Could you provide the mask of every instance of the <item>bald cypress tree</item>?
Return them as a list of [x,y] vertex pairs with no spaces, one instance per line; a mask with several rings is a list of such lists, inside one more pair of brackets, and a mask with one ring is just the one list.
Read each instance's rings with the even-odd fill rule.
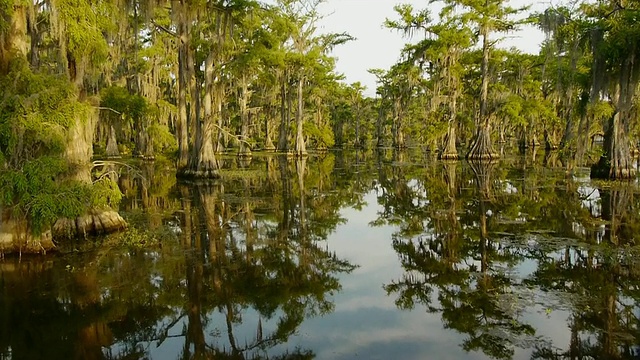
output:
[[515,30],[517,23],[512,17],[525,10],[522,8],[515,8],[508,6],[508,1],[504,0],[442,0],[445,6],[443,12],[459,17],[463,22],[473,28],[479,36],[482,50],[481,65],[481,81],[478,109],[475,116],[475,130],[474,139],[466,158],[480,160],[491,160],[499,157],[493,146],[491,138],[492,118],[497,109],[490,107],[489,96],[490,71],[489,67],[492,50],[497,42],[493,37],[497,34]]
[[[78,101],[87,105],[85,112],[74,113],[67,136],[65,156],[70,168],[69,178],[88,185],[92,184],[91,168],[93,138],[97,119],[97,104],[92,104],[87,85],[98,80],[94,76],[102,70],[102,66],[108,58],[108,45],[104,34],[114,30],[110,21],[113,17],[107,15],[116,12],[119,3],[107,1],[94,2],[83,0],[52,1],[49,17],[53,31],[53,38],[57,43],[61,58],[66,59],[64,73],[72,85]],[[75,218],[60,219],[54,226],[54,232],[73,236],[78,235],[84,236],[89,233],[110,232],[125,227],[126,223],[118,213],[110,208],[90,206],[85,213]]]
[[406,46],[404,52],[413,63],[419,67],[428,81],[428,90],[430,99],[426,103],[426,112],[433,115],[432,118],[445,122],[447,129],[439,150],[439,158],[447,160],[459,159],[456,144],[457,139],[458,115],[459,100],[462,95],[462,80],[465,70],[460,58],[474,42],[474,37],[470,28],[446,6],[440,14],[440,21],[436,23],[431,22],[429,11],[425,10],[414,12],[412,7],[408,5],[394,7],[401,19],[392,21],[388,20],[384,23],[388,27],[403,31],[405,35],[412,35],[417,32],[425,33],[426,38],[412,45]]
[[592,72],[593,73],[590,96],[599,98],[606,94],[614,111],[604,122],[604,136],[603,153],[599,161],[591,170],[591,177],[609,179],[630,179],[636,177],[636,170],[633,165],[630,148],[630,129],[638,120],[638,113],[634,103],[640,81],[640,22],[638,16],[640,12],[640,4],[634,0],[602,2],[586,7],[587,15],[593,20],[593,25],[590,29],[593,53]]
[[[0,86],[4,89],[0,106],[0,184],[0,205],[13,209],[13,216],[26,220],[31,231],[35,233],[46,232],[56,222],[54,229],[55,234],[80,235],[113,231],[124,227],[127,223],[108,205],[114,205],[121,195],[114,182],[107,177],[93,179],[91,173],[92,142],[98,107],[87,86],[95,81],[93,76],[106,56],[106,43],[102,31],[109,32],[108,23],[96,14],[109,12],[114,4],[109,2],[61,1],[51,3],[36,10],[30,2],[4,0],[0,4],[0,15],[3,19],[0,29]],[[35,34],[27,26],[35,11],[50,24],[48,34]],[[41,51],[32,43],[44,35],[53,46],[36,56],[30,55],[28,51]],[[57,66],[38,67],[32,59],[42,56],[60,61]]]

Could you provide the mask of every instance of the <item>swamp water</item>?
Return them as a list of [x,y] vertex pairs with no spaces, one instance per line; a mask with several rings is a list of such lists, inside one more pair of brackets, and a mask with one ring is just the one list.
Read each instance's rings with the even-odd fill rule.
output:
[[640,197],[638,185],[590,181],[587,172],[569,175],[551,159],[516,157],[491,165],[439,162],[422,154],[344,152],[301,160],[256,156],[250,161],[225,160],[224,180],[211,184],[177,184],[171,167],[162,163],[137,163],[138,172],[120,175],[119,183],[125,196],[120,210],[132,226],[127,232],[103,238],[94,246],[81,241],[64,246],[59,254],[23,260],[8,258],[0,261],[0,359],[439,359],[637,359],[640,355],[640,268],[637,242],[640,238]]

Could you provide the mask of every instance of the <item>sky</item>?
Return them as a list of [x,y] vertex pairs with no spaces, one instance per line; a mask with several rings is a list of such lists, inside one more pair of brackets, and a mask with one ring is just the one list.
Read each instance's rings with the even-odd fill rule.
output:
[[[325,15],[319,25],[319,32],[323,33],[332,32],[346,32],[358,39],[334,49],[333,56],[337,57],[337,71],[346,76],[346,82],[351,83],[358,81],[368,88],[364,93],[369,96],[375,95],[375,77],[367,72],[368,69],[378,68],[387,69],[398,60],[402,47],[412,39],[404,38],[399,32],[384,28],[382,24],[386,18],[394,18],[393,6],[402,3],[412,4],[416,10],[437,5],[430,5],[428,0],[328,0],[320,7],[320,12]],[[537,53],[544,36],[540,31],[529,27],[515,33],[509,34],[501,46],[506,47],[514,46],[522,51],[530,53]],[[535,2],[532,11],[539,11],[551,3]],[[527,4],[524,0],[512,0],[511,5],[515,7]],[[432,10],[433,17],[437,15],[437,10]]]

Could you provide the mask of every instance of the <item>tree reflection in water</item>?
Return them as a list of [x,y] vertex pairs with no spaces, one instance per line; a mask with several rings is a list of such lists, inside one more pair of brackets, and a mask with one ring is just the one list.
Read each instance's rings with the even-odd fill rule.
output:
[[[398,167],[379,175],[378,199],[383,208],[373,225],[392,225],[397,227],[392,243],[405,272],[402,278],[389,282],[384,287],[388,294],[395,294],[399,309],[425,308],[427,312],[440,314],[445,329],[452,329],[466,336],[460,345],[467,351],[481,351],[492,359],[514,358],[515,348],[534,348],[531,357],[542,359],[637,359],[640,336],[638,329],[639,271],[634,249],[628,248],[639,235],[638,202],[632,197],[638,188],[634,185],[616,189],[601,189],[601,215],[594,219],[576,180],[560,177],[547,168],[523,161],[520,168],[500,167],[485,163],[455,164],[443,163],[427,168],[423,174],[410,173]],[[557,310],[570,310],[571,343],[565,352],[551,339],[537,334],[526,313],[540,312],[541,307],[548,315]],[[523,263],[535,261],[537,269],[529,275],[522,271]]]
[[[491,180],[493,165],[489,163],[472,163],[473,189],[464,188],[471,181],[462,181],[458,184],[455,163],[442,163],[435,172],[428,173],[417,181],[413,191],[428,199],[413,207],[406,213],[393,212],[393,216],[402,219],[408,219],[413,224],[419,222],[423,231],[417,234],[400,231],[394,239],[394,247],[406,272],[402,279],[395,280],[385,286],[386,293],[398,295],[397,304],[401,309],[412,309],[418,304],[425,307],[428,312],[441,314],[444,327],[466,334],[462,347],[467,351],[481,351],[494,358],[508,359],[513,356],[513,344],[533,334],[534,329],[521,321],[522,305],[510,298],[510,291],[514,281],[508,274],[518,261],[517,256],[488,237],[488,220],[493,214],[494,195]],[[395,179],[406,185],[394,184],[395,188],[407,186],[407,179]]]
[[562,350],[550,347],[538,347],[531,358],[536,359],[637,359],[640,355],[640,313],[637,305],[640,298],[640,265],[637,259],[637,251],[628,247],[637,242],[640,219],[638,213],[639,205],[634,195],[637,191],[636,185],[610,185],[599,189],[600,196],[601,214],[595,213],[596,220],[603,220],[602,225],[593,226],[584,233],[585,246],[573,246],[550,254],[540,261],[538,268],[529,281],[537,286],[563,300],[558,303],[571,313],[567,323],[571,334],[567,350]]
[[[267,163],[267,172],[252,176],[243,173],[231,182],[164,187],[164,194],[154,194],[154,186],[165,184],[154,177],[141,176],[120,178],[129,199],[123,204],[141,226],[147,229],[142,236],[154,236],[173,228],[173,238],[166,236],[157,247],[131,248],[114,256],[114,249],[83,253],[73,260],[77,265],[63,266],[69,257],[18,264],[3,263],[1,308],[3,313],[0,335],[0,353],[14,358],[87,359],[142,358],[158,351],[178,351],[180,359],[237,358],[303,359],[315,357],[310,349],[289,349],[278,355],[269,349],[287,341],[305,319],[330,313],[334,306],[330,297],[341,289],[337,274],[351,272],[355,267],[332,253],[320,242],[342,221],[338,214],[343,202],[315,184],[316,175],[307,174],[307,160],[298,160],[293,166],[285,159],[278,159],[280,178],[272,176],[273,164],[271,158]],[[308,194],[307,180],[322,194]],[[182,340],[181,351],[175,348],[176,340]]]
[[[443,322],[440,331],[455,334],[462,349],[498,359],[631,359],[639,357],[640,251],[636,245],[640,235],[640,204],[636,184],[598,183],[551,168],[556,162],[549,156],[526,156],[496,164],[429,162],[424,155],[384,150],[336,153],[302,159],[254,155],[250,164],[223,158],[225,179],[213,183],[177,184],[169,163],[138,163],[136,173],[120,173],[119,183],[126,196],[121,209],[133,227],[126,233],[104,238],[95,246],[80,241],[64,247],[68,253],[20,262],[9,259],[0,263],[0,359],[111,359],[162,358],[297,359],[314,358],[317,348],[296,348],[291,341],[307,319],[334,311],[334,296],[341,288],[339,277],[352,271],[355,266],[330,251],[324,241],[345,221],[341,209],[379,211],[370,225],[391,231],[389,257],[398,257],[402,273],[395,279],[383,273],[384,290],[396,300],[398,320],[404,310],[420,308]],[[379,316],[379,309],[356,308],[369,318]],[[384,302],[378,286],[365,295]],[[418,339],[424,345],[433,333]],[[374,274],[376,269],[365,269],[364,275]],[[332,318],[329,324],[344,324]]]

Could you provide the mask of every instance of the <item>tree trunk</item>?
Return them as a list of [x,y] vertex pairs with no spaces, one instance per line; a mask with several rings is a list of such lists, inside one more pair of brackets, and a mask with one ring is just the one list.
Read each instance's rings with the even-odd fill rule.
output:
[[265,116],[265,120],[264,124],[265,128],[265,143],[264,150],[269,151],[273,151],[275,150],[275,146],[273,143],[272,139],[272,135],[270,127],[270,120],[275,118],[275,110],[273,106],[269,104],[268,108],[268,112]]
[[528,138],[528,134],[525,127],[523,126],[518,126],[518,149],[520,154],[525,154],[526,150],[529,146]]
[[47,231],[39,235],[33,235],[26,220],[18,220],[13,217],[10,210],[0,209],[0,258],[9,253],[40,253],[44,254],[48,251],[54,250],[56,246],[53,244],[51,231]]
[[456,129],[457,125],[453,122],[450,122],[447,133],[444,140],[444,145],[440,154],[439,157],[442,160],[457,160],[459,157],[456,146]]
[[29,49],[29,40],[27,36],[27,10],[26,6],[20,5],[13,5],[13,13],[10,19],[0,19],[3,22],[7,21],[9,25],[5,34],[0,33],[0,73],[6,74],[9,69],[9,63],[12,58],[24,58],[25,60]]
[[479,117],[476,121],[476,134],[470,150],[467,156],[468,159],[481,160],[490,160],[499,158],[499,154],[494,151],[490,136],[491,129],[490,118],[488,112],[488,104],[489,62],[489,50],[488,27],[484,24],[481,29],[483,41],[483,47],[481,69],[482,75],[480,101],[480,108]]
[[288,143],[289,121],[289,108],[291,108],[287,106],[289,96],[287,92],[287,76],[286,72],[282,75],[281,84],[281,90],[280,94],[281,100],[281,121],[279,130],[279,134],[277,150],[280,152],[288,152]]
[[[91,161],[93,154],[93,138],[98,117],[98,113],[94,110],[88,110],[87,113],[74,113],[73,124],[68,131],[65,155],[69,166],[68,178],[90,186],[92,182],[91,170],[92,166]],[[127,224],[117,211],[107,208],[89,208],[85,214],[74,219],[60,218],[53,226],[53,237],[86,237],[90,235],[114,232],[126,228]],[[78,59],[71,53],[67,51],[67,73],[69,80],[75,87],[80,101],[85,100],[84,77],[89,58],[85,56]]]
[[335,121],[334,128],[334,132],[335,146],[341,148],[344,146],[344,121],[341,116],[338,115]]
[[474,160],[493,160],[499,158],[499,154],[494,151],[491,143],[490,136],[491,131],[489,125],[485,123],[485,126],[478,127],[476,131],[475,138],[472,147],[467,155],[467,159]]
[[297,131],[295,147],[296,145],[296,156],[301,157],[307,156],[307,154],[303,132],[304,115],[303,112],[303,91],[304,75],[298,81],[297,91],[298,105],[297,103],[296,120]]
[[141,131],[141,135],[145,140],[145,146],[143,147],[143,151],[144,159],[149,160],[154,160],[155,158],[155,154],[154,143],[152,139],[150,137],[146,127]]
[[240,141],[240,145],[238,155],[247,157],[251,155],[251,149],[248,143],[249,122],[250,120],[248,112],[248,105],[250,93],[249,93],[246,75],[243,73],[241,77],[241,87],[240,106],[241,126]]
[[616,112],[611,118],[604,135],[603,154],[598,163],[592,166],[591,171],[591,178],[608,179],[615,180],[635,178],[636,171],[633,167],[631,154],[629,144],[629,139],[625,127],[622,123],[620,112]]
[[36,10],[36,6],[32,3],[30,3],[28,13],[28,26],[30,42],[30,62],[31,68],[35,71],[39,70],[40,62],[40,50],[39,48],[41,41],[42,36],[38,27],[38,22]]
[[548,151],[553,150],[557,150],[559,146],[558,147],[558,143],[556,139],[556,133],[553,131],[549,131],[545,129],[543,135],[544,135],[545,145],[545,150]]
[[381,98],[378,111],[378,117],[376,123],[376,127],[377,147],[384,147],[384,137],[383,139],[384,131],[384,118],[385,114],[383,104],[383,99]]
[[118,148],[116,133],[115,127],[111,124],[110,129],[106,143],[106,156],[110,158],[119,158],[120,154]]
[[360,112],[359,105],[356,105],[356,117],[355,136],[354,146],[357,150],[357,148],[361,148],[362,146],[360,139]]
[[135,137],[135,146],[133,154],[135,158],[136,157],[142,158],[146,160],[155,160],[155,154],[153,142],[149,135],[146,125],[138,129],[133,129],[138,133],[134,135]]
[[[592,105],[596,104],[600,97],[605,81],[604,77],[606,70],[605,66],[606,60],[599,49],[604,39],[604,31],[601,27],[597,27],[592,30],[590,35],[591,51],[594,54],[591,67],[591,86],[589,94],[589,104]],[[594,116],[585,114],[581,116],[578,134],[578,142],[576,152],[576,160],[581,162],[586,152],[590,149],[591,123]]]
[[439,158],[443,160],[457,160],[459,157],[456,146],[456,131],[457,125],[456,116],[457,108],[455,95],[450,101],[449,107],[450,117],[448,124],[448,130],[444,140],[444,145],[440,154]]
[[[194,50],[187,46],[187,62],[189,91],[191,95],[188,107],[189,111],[189,116],[188,133],[192,134],[192,138],[190,140],[189,138],[191,149],[189,160],[190,162],[198,158],[198,153],[201,149],[203,138],[202,125],[200,113],[200,95],[201,83],[196,75],[194,54]],[[189,163],[188,167],[193,168],[197,166]],[[187,29],[188,34],[190,31],[190,25]]]
[[571,64],[570,79],[568,88],[565,92],[565,102],[564,106],[566,109],[564,115],[566,126],[560,143],[560,147],[568,149],[572,145],[574,138],[574,123],[573,119],[574,97],[574,79],[576,72],[578,56],[578,51],[581,41],[574,41],[571,52]]
[[[205,61],[205,81],[204,110],[204,114],[202,126],[197,126],[201,132],[198,136],[200,140],[200,146],[191,159],[189,168],[182,172],[180,175],[188,177],[201,178],[219,178],[219,166],[215,156],[213,140],[214,116],[220,116],[221,104],[220,94],[215,90],[216,86],[222,86],[214,82],[214,55],[212,51]],[[216,112],[214,113],[214,98]]]
[[637,67],[635,53],[635,46],[633,46],[627,57],[622,61],[619,82],[613,97],[614,97],[616,108],[615,112],[605,127],[605,132],[603,148],[603,154],[598,163],[591,168],[591,178],[616,179],[634,179],[636,176],[636,171],[633,167],[630,148],[629,129],[630,118],[632,117],[632,105],[638,83],[638,78],[640,75],[640,71]]
[[392,126],[393,147],[397,149],[401,149],[405,148],[404,135],[402,129],[402,105],[400,99],[394,99],[394,114]]
[[189,155],[188,150],[188,131],[187,108],[188,67],[187,60],[187,54],[189,45],[186,21],[186,13],[185,5],[175,0],[172,3],[172,11],[177,12],[178,16],[177,26],[179,39],[178,40],[178,97],[177,101],[178,113],[176,124],[176,128],[178,144],[178,150],[177,169],[185,169],[188,164]]
[[226,140],[224,131],[222,131],[224,125],[223,122],[224,122],[222,110],[222,104],[219,104],[219,113],[217,119],[217,129],[215,139],[216,137],[215,147],[214,151],[217,153],[221,153],[225,151]]
[[[67,142],[67,146],[65,155],[69,164],[70,168],[69,178],[76,181],[87,184],[92,184],[91,169],[92,146],[94,130],[97,114],[92,112],[86,119],[81,114],[76,114],[73,125],[69,131]],[[80,216],[74,219],[63,218],[58,220],[53,227],[53,237],[85,237],[90,235],[115,232],[125,228],[127,225],[124,219],[114,210],[101,208],[88,209],[86,214]]]
[[528,131],[530,135],[529,140],[529,146],[533,148],[537,147],[541,144],[540,143],[538,139],[538,133],[536,129],[536,124],[530,124],[528,127]]

